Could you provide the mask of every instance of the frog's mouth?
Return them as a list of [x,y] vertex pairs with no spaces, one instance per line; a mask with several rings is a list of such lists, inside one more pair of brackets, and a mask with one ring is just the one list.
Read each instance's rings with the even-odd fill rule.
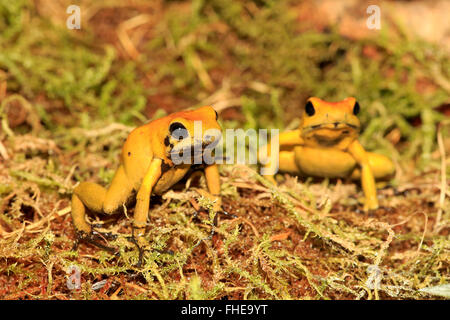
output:
[[316,124],[318,125],[312,125],[304,128],[304,131],[312,131],[321,129],[340,130],[348,128],[356,131],[359,130],[359,126],[346,122],[339,121],[335,121],[335,122]]
[[210,150],[212,151],[217,145],[220,141],[221,136],[220,138],[211,137],[213,138],[210,140],[201,140],[187,139],[184,141],[179,143],[169,150],[169,158],[176,164],[180,162],[180,161],[186,164],[201,164],[198,162],[203,162],[203,158],[205,151]]
[[330,145],[334,144],[338,142],[344,138],[349,136],[356,135],[359,131],[359,126],[344,122],[335,122],[331,123],[328,123],[310,126],[303,129],[303,136],[306,138],[313,138],[317,140],[321,144]]

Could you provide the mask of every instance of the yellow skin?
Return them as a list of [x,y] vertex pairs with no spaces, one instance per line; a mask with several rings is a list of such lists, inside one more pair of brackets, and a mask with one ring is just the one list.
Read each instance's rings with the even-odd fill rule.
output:
[[[357,116],[360,107],[353,96],[336,103],[327,102],[315,97],[309,98],[301,118],[301,124],[297,130],[284,132],[279,135],[280,150],[279,155],[279,171],[287,172],[304,176],[312,176],[334,178],[344,178],[361,179],[361,183],[365,197],[364,210],[377,209],[378,205],[376,193],[375,179],[383,179],[393,175],[395,171],[394,163],[385,156],[365,151],[358,139],[360,128],[360,122]],[[274,181],[273,176],[267,176],[270,180]],[[270,161],[265,167],[271,167]]]
[[[72,218],[79,240],[86,240],[105,249],[111,249],[98,244],[94,239],[99,233],[92,230],[91,226],[85,220],[86,209],[99,213],[112,214],[122,209],[124,204],[135,198],[136,202],[133,225],[133,238],[140,250],[147,245],[143,237],[148,217],[151,194],[161,195],[184,177],[192,165],[183,163],[175,165],[171,154],[184,152],[188,149],[193,150],[194,144],[201,146],[199,150],[203,151],[205,147],[213,143],[215,139],[204,135],[206,130],[214,129],[221,133],[221,128],[217,121],[217,113],[212,107],[206,106],[195,110],[178,112],[154,121],[133,130],[129,135],[122,149],[121,162],[108,189],[92,182],[82,182],[74,190],[72,198]],[[219,172],[216,164],[206,165],[204,171],[209,192],[203,191],[202,194],[214,201],[214,208],[216,212],[221,210],[220,185]],[[194,121],[201,121],[202,133],[201,137],[194,137]],[[180,138],[180,128],[189,134]]]

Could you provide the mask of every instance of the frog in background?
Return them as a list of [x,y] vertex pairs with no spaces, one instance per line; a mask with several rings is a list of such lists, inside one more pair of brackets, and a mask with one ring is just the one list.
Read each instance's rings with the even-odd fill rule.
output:
[[[316,97],[312,97],[308,99],[301,117],[300,125],[298,129],[281,133],[279,137],[279,171],[305,176],[311,176],[329,178],[343,178],[360,179],[365,198],[364,211],[378,209],[375,180],[390,178],[395,172],[395,167],[392,161],[386,156],[366,151],[358,140],[360,129],[360,122],[357,116],[360,111],[360,106],[354,97],[350,97],[338,102],[327,102]],[[269,154],[269,159],[264,167],[272,167],[273,158]],[[268,179],[275,182],[273,175],[266,175]]]

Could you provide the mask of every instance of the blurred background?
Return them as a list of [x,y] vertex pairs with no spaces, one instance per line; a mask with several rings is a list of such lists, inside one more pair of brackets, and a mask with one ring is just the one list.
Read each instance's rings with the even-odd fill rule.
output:
[[[33,109],[45,130],[84,125],[96,127],[114,121],[130,125],[136,125],[163,114],[198,105],[211,104],[218,110],[227,127],[266,128],[294,128],[307,96],[316,96],[332,101],[354,95],[361,103],[364,128],[363,143],[370,149],[382,148],[397,158],[399,152],[429,160],[436,142],[434,126],[448,114],[450,26],[447,16],[450,8],[448,1],[236,1],[204,0],[182,1],[131,1],[125,5],[120,1],[19,1],[2,1],[0,73],[2,100],[13,94],[18,94],[33,105]],[[24,125],[26,112],[18,99],[3,104],[3,113],[7,111],[10,127]],[[69,30],[66,25],[71,15],[66,9],[73,3],[80,7],[81,29]],[[376,4],[380,10],[380,30],[367,28],[367,22],[372,14],[366,13],[369,4]]]
[[[397,175],[391,185],[413,188],[420,179],[430,179],[417,188],[429,188],[398,210],[410,212],[418,206],[430,214],[429,231],[438,220],[436,239],[448,251],[448,242],[442,242],[442,237],[448,236],[449,216],[446,194],[450,148],[449,122],[450,108],[450,1],[405,1],[313,0],[307,1],[235,0],[154,0],[148,1],[0,0],[0,231],[8,240],[17,237],[22,224],[31,225],[27,241],[33,240],[35,227],[42,232],[45,219],[56,219],[51,232],[64,238],[62,248],[69,248],[73,235],[68,214],[69,196],[78,181],[93,180],[103,184],[109,183],[117,167],[119,151],[131,128],[175,111],[202,105],[212,105],[219,113],[224,128],[279,128],[283,130],[295,128],[307,97],[315,96],[332,102],[354,95],[361,105],[362,143],[367,149],[388,155],[397,165]],[[423,232],[423,215],[416,215],[408,228],[416,247]],[[72,4],[80,7],[80,29],[69,29],[74,12],[66,10]],[[379,9],[380,29],[371,29],[375,12],[366,10],[372,4]],[[431,250],[428,257],[437,264],[443,257]],[[11,270],[12,264],[0,265],[0,271]],[[14,253],[3,251],[2,257],[16,257]],[[342,198],[338,193],[332,198],[335,202]],[[389,222],[400,222],[404,216],[400,216]],[[430,270],[421,272],[424,280]],[[266,293],[258,298],[274,297]],[[448,263],[441,267],[448,271]]]

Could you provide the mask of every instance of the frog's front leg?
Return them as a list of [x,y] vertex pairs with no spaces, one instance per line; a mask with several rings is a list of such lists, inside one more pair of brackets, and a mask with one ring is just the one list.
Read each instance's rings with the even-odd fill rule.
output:
[[153,188],[161,176],[162,170],[161,172],[162,159],[156,158],[151,161],[151,162],[142,182],[136,197],[136,204],[134,216],[133,227],[133,238],[137,245],[139,250],[139,259],[138,266],[140,265],[142,260],[143,248],[148,245],[144,237],[150,203],[150,198]]
[[356,162],[360,165],[361,169],[361,183],[365,197],[365,202],[364,209],[365,211],[379,208],[378,207],[378,202],[376,192],[376,188],[374,176],[369,161],[369,157],[367,153],[359,142],[356,140],[349,146],[348,150],[353,157],[355,158]]
[[74,247],[75,249],[80,241],[86,241],[104,249],[113,250],[97,242],[99,238],[107,236],[109,234],[102,234],[93,230],[91,226],[85,221],[86,209],[96,212],[101,213],[111,214],[117,211],[131,196],[133,189],[126,176],[123,166],[120,166],[115,174],[110,187],[106,189],[96,183],[88,182],[83,182],[75,188],[72,198],[72,209],[71,213],[74,226],[76,230],[77,236],[76,242]]
[[214,205],[213,208],[214,212],[218,212],[222,210],[222,200],[220,194],[221,187],[220,182],[220,176],[217,164],[213,164],[205,167],[204,171],[209,194],[203,194],[207,197],[214,201]]

